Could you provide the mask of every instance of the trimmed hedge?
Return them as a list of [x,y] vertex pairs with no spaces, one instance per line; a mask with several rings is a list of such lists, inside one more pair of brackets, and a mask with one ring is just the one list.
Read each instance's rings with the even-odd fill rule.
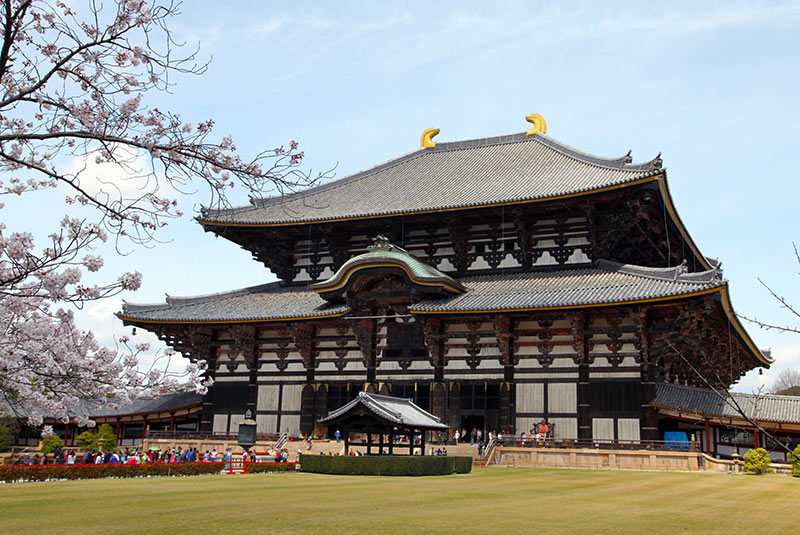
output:
[[256,473],[279,472],[292,472],[296,471],[297,463],[295,462],[281,462],[283,463],[269,462],[263,463],[247,463],[246,468],[247,473]]
[[26,466],[22,465],[0,466],[0,481],[10,482],[17,481],[39,481],[65,479],[69,480],[114,477],[126,478],[133,477],[158,476],[184,476],[220,473],[225,468],[225,463],[221,462],[213,463],[198,463],[108,464],[44,465]]
[[455,473],[469,473],[472,468],[472,457],[438,456],[336,456],[305,454],[300,456],[301,469],[306,472],[352,475],[418,476],[431,475],[447,475]]
[[800,477],[800,444],[798,444],[794,450],[791,457],[792,469],[792,477]]

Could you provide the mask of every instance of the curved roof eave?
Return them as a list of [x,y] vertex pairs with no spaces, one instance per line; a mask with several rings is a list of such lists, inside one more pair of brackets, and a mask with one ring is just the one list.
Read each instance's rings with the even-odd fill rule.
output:
[[671,195],[667,182],[666,170],[663,170],[662,175],[655,180],[658,186],[660,192],[667,212],[673,222],[685,241],[688,245],[705,270],[710,270],[715,268],[701,252],[689,233],[678,214],[673,201]]
[[239,324],[268,323],[291,321],[301,321],[337,318],[344,316],[351,311],[348,306],[348,310],[338,312],[330,314],[302,316],[272,317],[268,318],[226,319],[188,320],[158,320],[150,318],[134,318],[125,316],[121,313],[116,313],[115,316],[122,321],[124,325],[142,325],[146,324],[159,325],[216,325]]
[[721,294],[721,302],[722,306],[725,311],[729,321],[745,344],[751,350],[758,360],[762,362],[765,367],[770,367],[774,360],[762,352],[756,345],[739,320],[733,309],[727,285],[726,283]]
[[664,174],[665,169],[657,169],[650,175],[636,178],[626,182],[585,190],[543,197],[513,199],[494,202],[466,204],[427,209],[401,210],[371,214],[366,213],[332,218],[309,219],[273,222],[235,222],[205,219],[197,216],[195,220],[207,230],[211,230],[215,227],[226,228],[261,228],[299,226],[340,222],[365,219],[378,219],[408,215],[413,215],[471,210],[477,208],[488,208],[557,201],[566,199],[592,195],[656,181]]

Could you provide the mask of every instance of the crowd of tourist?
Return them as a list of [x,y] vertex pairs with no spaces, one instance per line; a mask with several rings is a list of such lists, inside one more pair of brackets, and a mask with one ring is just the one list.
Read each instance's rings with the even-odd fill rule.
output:
[[[201,462],[205,463],[224,462],[229,465],[235,456],[229,447],[223,452],[219,452],[215,449],[207,450],[202,454],[195,448],[189,448],[185,449],[178,447],[161,450],[144,451],[137,449],[111,450],[107,451],[99,450],[88,450],[82,453],[72,450],[56,449],[52,455],[26,452],[12,455],[11,465],[64,465],[87,464],[135,464],[158,463],[190,463]],[[277,462],[288,462],[289,452],[285,448],[281,450],[269,449],[266,453],[266,459],[261,455],[262,460]],[[254,451],[244,451],[241,455],[242,462],[256,462],[260,459]]]

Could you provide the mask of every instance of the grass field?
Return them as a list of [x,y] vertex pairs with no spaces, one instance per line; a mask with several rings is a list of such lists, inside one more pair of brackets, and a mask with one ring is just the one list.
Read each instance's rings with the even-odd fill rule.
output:
[[500,468],[478,469],[471,474],[420,478],[339,476],[293,473],[137,479],[117,479],[11,484],[0,485],[0,512],[5,533],[22,534],[79,533],[126,534],[220,534],[224,533],[297,534],[365,533],[374,534],[561,534],[644,534],[689,532],[707,534],[792,534],[800,532],[800,480],[786,476],[757,476],[690,473],[658,473]]

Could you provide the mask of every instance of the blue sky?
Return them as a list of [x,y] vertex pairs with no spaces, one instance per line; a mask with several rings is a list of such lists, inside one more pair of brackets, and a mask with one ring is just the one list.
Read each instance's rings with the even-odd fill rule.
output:
[[[639,2],[401,3],[216,2],[193,0],[182,5],[183,15],[172,24],[177,39],[201,46],[200,56],[213,59],[204,76],[178,78],[172,94],[155,96],[150,103],[179,112],[188,122],[215,118],[219,135],[232,134],[245,156],[297,140],[306,154],[306,166],[315,171],[335,167],[340,177],[417,149],[423,129],[440,127],[439,142],[526,131],[525,115],[536,112],[544,116],[551,136],[583,150],[606,156],[620,156],[632,148],[635,161],[651,160],[660,150],[678,211],[703,254],[721,259],[737,312],[780,324],[793,321],[757,282],[759,277],[800,305],[798,266],[793,256],[792,241],[800,241],[797,225],[800,185],[797,161],[800,114],[800,54],[796,29],[800,20],[800,2]],[[165,295],[196,295],[271,281],[269,272],[238,247],[204,232],[191,218],[171,223],[161,237],[164,243],[107,261],[106,274],[138,268],[145,276],[142,290],[121,297],[134,302],[162,302]],[[777,369],[800,366],[800,337],[752,328],[749,332],[761,347],[772,347],[778,363],[760,379],[768,385]],[[120,300],[110,300],[82,312],[83,321],[105,340],[124,331],[109,314],[120,308]],[[758,376],[750,375],[736,387],[748,391],[758,387]],[[202,191],[189,201],[197,206],[207,200]]]

